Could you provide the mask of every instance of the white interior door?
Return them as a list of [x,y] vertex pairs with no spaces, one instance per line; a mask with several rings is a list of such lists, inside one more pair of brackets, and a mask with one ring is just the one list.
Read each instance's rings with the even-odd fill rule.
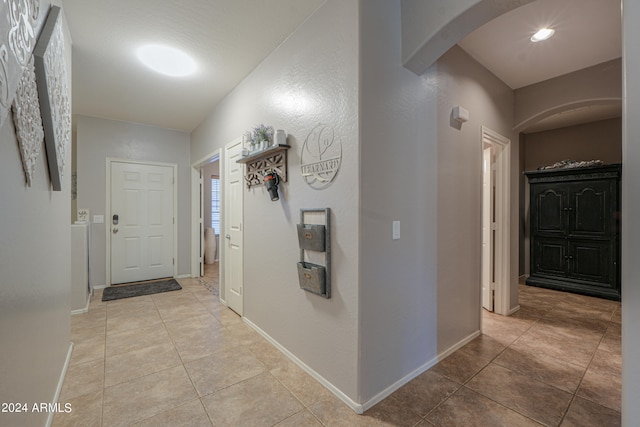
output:
[[111,248],[110,256],[111,266],[111,283],[115,284],[148,280],[174,276],[174,170],[172,166],[153,165],[123,162],[111,162],[110,173],[111,178],[110,211],[108,221],[110,226]]
[[[483,126],[482,133],[483,161],[487,155],[484,149],[490,148],[490,157],[489,166],[483,180],[488,187],[486,199],[483,195],[483,218],[488,217],[488,222],[483,221],[483,245],[487,243],[488,256],[486,261],[484,255],[485,251],[483,246],[483,270],[487,265],[486,274],[490,275],[489,280],[490,286],[485,287],[484,278],[485,272],[483,271],[483,306],[499,314],[506,315],[511,314],[510,301],[511,297],[510,268],[511,247],[510,240],[510,199],[510,167],[511,163],[510,140],[494,131]],[[488,213],[484,214],[486,208]]]
[[240,139],[225,146],[224,161],[224,234],[225,247],[224,254],[224,275],[225,299],[228,306],[238,314],[243,315],[243,195],[244,181],[242,164],[235,162],[241,157],[242,145],[242,140]]
[[482,206],[482,307],[490,311],[494,311],[494,283],[495,261],[492,241],[494,231],[493,229],[494,185],[493,172],[492,151],[491,146],[483,148],[483,190],[482,197],[483,201]]

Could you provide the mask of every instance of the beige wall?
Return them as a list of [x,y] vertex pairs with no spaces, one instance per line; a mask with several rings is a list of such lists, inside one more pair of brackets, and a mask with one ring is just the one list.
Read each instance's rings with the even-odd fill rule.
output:
[[524,134],[525,158],[525,170],[534,170],[541,166],[550,165],[556,162],[568,159],[579,161],[586,160],[601,160],[608,163],[622,163],[622,134],[621,119],[617,118],[540,132]]
[[[71,241],[70,237],[71,173],[71,147],[67,148],[62,191],[51,191],[44,145],[37,161],[31,187],[27,187],[10,112],[8,118],[0,128],[0,287],[0,403],[28,403],[29,411],[25,413],[13,413],[0,412],[0,425],[20,427],[44,426],[50,414],[30,411],[34,403],[53,403],[62,382],[63,369],[70,352]],[[71,40],[66,30],[66,56],[67,69],[71,78]],[[42,1],[40,22],[44,22],[50,2]]]
[[591,105],[619,105],[622,95],[622,59],[615,59],[564,75],[515,90],[514,125],[517,130],[525,130],[529,125],[556,113]]

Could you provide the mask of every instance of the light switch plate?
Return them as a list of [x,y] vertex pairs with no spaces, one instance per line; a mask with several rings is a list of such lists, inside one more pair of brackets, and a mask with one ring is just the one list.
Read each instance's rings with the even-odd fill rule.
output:
[[400,221],[393,221],[392,224],[392,238],[393,240],[397,240],[400,239]]
[[104,223],[104,215],[94,215],[93,218],[93,223],[98,224]]

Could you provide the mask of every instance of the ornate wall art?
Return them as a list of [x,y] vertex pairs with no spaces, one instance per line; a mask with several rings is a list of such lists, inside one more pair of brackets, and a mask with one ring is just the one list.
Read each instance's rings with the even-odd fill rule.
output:
[[31,186],[35,166],[41,150],[44,138],[44,134],[37,89],[34,61],[33,56],[28,63],[19,82],[16,94],[12,105],[12,109],[15,128],[27,184]]
[[318,124],[307,136],[304,142],[301,155],[301,172],[304,179],[309,186],[315,189],[323,189],[330,185],[340,169],[342,157],[342,144],[340,139],[335,137],[335,133],[332,127],[322,124]]
[[4,123],[24,68],[28,62],[35,44],[36,23],[38,19],[40,0],[2,0],[0,7],[0,126]]
[[67,148],[71,141],[71,104],[67,70],[66,65],[65,43],[60,16],[60,7],[52,6],[47,17],[44,27],[36,45],[34,52],[38,91],[43,121],[47,157],[52,185],[54,191],[61,191],[62,185],[63,171]]

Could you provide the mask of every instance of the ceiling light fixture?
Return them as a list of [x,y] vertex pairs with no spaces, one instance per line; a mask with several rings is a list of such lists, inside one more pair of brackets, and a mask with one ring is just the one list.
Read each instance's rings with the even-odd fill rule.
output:
[[539,42],[550,38],[554,33],[556,31],[550,28],[542,28],[533,35],[530,40],[533,42]]
[[137,53],[138,59],[148,67],[157,72],[172,77],[183,77],[195,73],[197,66],[194,60],[188,55],[182,51],[174,48],[162,45],[146,45],[138,49]]

